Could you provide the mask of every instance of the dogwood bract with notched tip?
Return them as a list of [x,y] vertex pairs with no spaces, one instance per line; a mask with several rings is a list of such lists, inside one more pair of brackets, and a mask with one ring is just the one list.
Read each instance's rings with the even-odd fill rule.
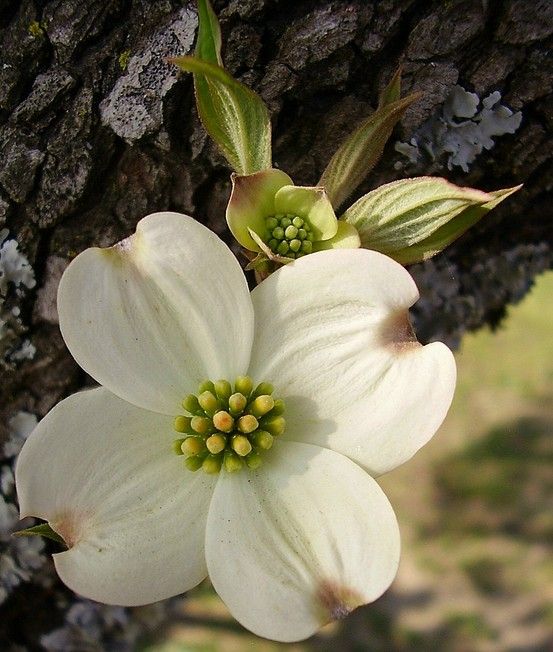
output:
[[[62,401],[44,418],[24,446],[15,472],[22,515],[45,518],[70,548],[53,556],[60,578],[76,592],[102,602],[131,606],[153,602],[191,589],[207,576],[236,619],[258,635],[281,641],[300,640],[313,634],[321,625],[379,597],[395,576],[399,555],[399,532],[393,510],[374,478],[409,459],[435,432],[449,408],[455,382],[453,354],[442,343],[417,344],[406,313],[419,294],[406,269],[382,254],[365,250],[331,250],[307,256],[279,269],[250,293],[237,261],[223,242],[192,218],[174,213],[158,213],[141,220],[134,235],[109,249],[87,249],[70,264],[61,281],[58,298],[60,325],[65,341],[78,363],[104,387],[83,391]],[[173,426],[199,445],[183,445],[191,459],[216,460],[194,474],[172,450]],[[224,447],[202,448],[212,436]],[[264,464],[245,462],[257,450]],[[216,382],[202,384],[199,398],[192,394],[205,377]],[[272,448],[264,443],[276,421]],[[269,417],[281,398],[277,417]],[[262,384],[255,391],[249,377]]]

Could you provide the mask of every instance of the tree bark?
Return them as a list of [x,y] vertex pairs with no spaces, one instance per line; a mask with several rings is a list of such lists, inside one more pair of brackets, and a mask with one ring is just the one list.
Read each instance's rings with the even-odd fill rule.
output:
[[[225,63],[230,72],[259,92],[272,110],[274,161],[299,184],[313,185],[344,136],[376,106],[378,93],[400,63],[403,67],[404,93],[418,89],[425,95],[405,114],[381,161],[357,194],[405,175],[440,174],[459,184],[491,190],[523,183],[524,187],[450,248],[432,260],[411,268],[423,297],[413,312],[421,340],[441,339],[455,346],[464,331],[500,321],[507,305],[522,298],[536,274],[552,266],[552,63],[553,5],[550,1],[410,0],[221,0],[214,3],[223,31]],[[10,304],[21,309],[21,320],[36,351],[35,357],[3,369],[0,442],[7,437],[7,419],[21,409],[41,417],[60,399],[83,385],[87,380],[65,349],[57,324],[55,293],[63,268],[78,252],[91,245],[107,246],[130,234],[138,220],[152,211],[174,210],[190,214],[228,240],[223,213],[230,192],[229,167],[204,132],[196,115],[191,80],[166,63],[164,58],[191,50],[197,21],[193,4],[174,0],[150,3],[144,0],[0,0],[0,229],[6,227],[34,267],[37,285],[23,297],[10,296]],[[394,148],[394,140],[409,141],[442,106],[457,83],[483,97],[500,90],[504,104],[523,115],[516,133],[499,136],[494,147],[477,156],[468,173],[423,158],[412,166]],[[35,650],[41,635],[62,626],[73,599],[46,570],[54,584],[38,589],[34,578],[13,590],[0,609],[0,640]],[[18,631],[15,618],[24,612],[33,623]],[[109,649],[111,632],[103,644]]]

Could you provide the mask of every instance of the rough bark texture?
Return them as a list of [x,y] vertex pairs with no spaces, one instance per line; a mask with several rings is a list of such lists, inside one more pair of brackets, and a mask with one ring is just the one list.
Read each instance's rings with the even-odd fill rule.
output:
[[[402,176],[436,172],[436,163],[405,167],[405,158],[393,150],[393,140],[407,140],[441,107],[455,83],[483,97],[499,89],[506,105],[522,113],[522,123],[516,134],[499,137],[493,150],[481,153],[467,174],[457,168],[438,171],[456,183],[490,190],[522,183],[525,187],[442,255],[412,268],[423,296],[414,313],[419,337],[457,343],[465,330],[499,322],[506,305],[521,298],[537,273],[551,266],[553,154],[551,148],[553,115],[551,102],[553,5],[549,0],[451,1],[393,0],[223,0],[213,3],[221,18],[227,69],[262,94],[273,115],[274,161],[300,184],[315,184],[333,151],[355,123],[375,108],[378,91],[401,62],[404,70],[404,91],[421,90],[425,96],[407,112],[382,160],[359,192]],[[1,440],[7,435],[6,420],[20,409],[42,416],[59,400],[87,380],[64,348],[58,329],[54,297],[60,275],[69,260],[88,245],[110,245],[131,232],[138,220],[149,212],[168,209],[189,213],[225,237],[224,209],[229,193],[229,169],[203,131],[195,114],[191,80],[164,63],[164,57],[191,49],[197,20],[193,4],[171,0],[150,3],[143,0],[0,0],[0,229],[6,227],[35,269],[37,284],[18,304],[36,356],[2,371]],[[62,625],[71,599],[55,582],[39,590],[33,582],[18,586],[0,608],[0,647],[8,640],[33,650],[42,635]],[[24,607],[35,627],[14,624]]]

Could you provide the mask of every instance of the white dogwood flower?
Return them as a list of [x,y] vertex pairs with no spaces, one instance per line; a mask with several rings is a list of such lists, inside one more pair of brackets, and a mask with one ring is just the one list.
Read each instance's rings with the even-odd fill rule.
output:
[[383,254],[365,250],[329,250],[301,258],[275,272],[250,293],[241,268],[223,241],[190,217],[162,212],[142,219],[134,235],[109,249],[88,248],[70,264],[60,283],[58,302],[61,332],[76,361],[103,386],[65,398],[42,420],[23,447],[15,474],[22,516],[45,518],[70,548],[53,556],[60,578],[77,593],[102,602],[138,606],[190,590],[207,576],[236,619],[258,635],[281,641],[301,640],[313,634],[321,625],[381,596],[396,575],[400,545],[395,514],[374,478],[406,461],[434,434],[448,410],[456,381],[453,354],[441,342],[422,346],[414,338],[406,312],[419,295],[408,271]]

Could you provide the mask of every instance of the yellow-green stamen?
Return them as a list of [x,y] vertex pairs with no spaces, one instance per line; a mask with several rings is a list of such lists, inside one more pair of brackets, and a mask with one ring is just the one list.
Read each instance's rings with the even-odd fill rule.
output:
[[183,442],[181,446],[182,453],[189,456],[193,456],[197,455],[201,453],[205,450],[205,443],[200,437],[191,436],[186,438]]
[[312,252],[314,237],[309,222],[301,217],[290,214],[279,214],[265,218],[265,231],[263,239],[273,253],[281,255],[290,258],[298,258]]
[[227,412],[222,410],[213,415],[213,424],[218,431],[222,432],[229,433],[233,430],[234,424],[234,418]]
[[220,434],[214,434],[207,438],[206,445],[210,453],[215,455],[225,450],[226,444],[226,437]]
[[191,418],[184,416],[177,416],[174,421],[174,429],[176,432],[185,433],[190,428]]
[[237,422],[237,428],[241,433],[248,434],[253,432],[257,429],[259,424],[255,416],[251,414],[247,414],[240,417]]
[[272,398],[273,386],[265,381],[254,387],[251,377],[239,376],[233,385],[225,380],[212,381],[206,380],[200,384],[197,395],[191,393],[181,402],[188,415],[178,415],[174,421],[174,430],[181,436],[173,442],[173,450],[176,454],[185,456],[185,467],[193,472],[202,469],[209,474],[217,474],[222,469],[228,472],[235,472],[244,468],[257,469],[262,463],[262,454],[273,446],[275,438],[282,434],[285,428],[284,411],[284,401]]

